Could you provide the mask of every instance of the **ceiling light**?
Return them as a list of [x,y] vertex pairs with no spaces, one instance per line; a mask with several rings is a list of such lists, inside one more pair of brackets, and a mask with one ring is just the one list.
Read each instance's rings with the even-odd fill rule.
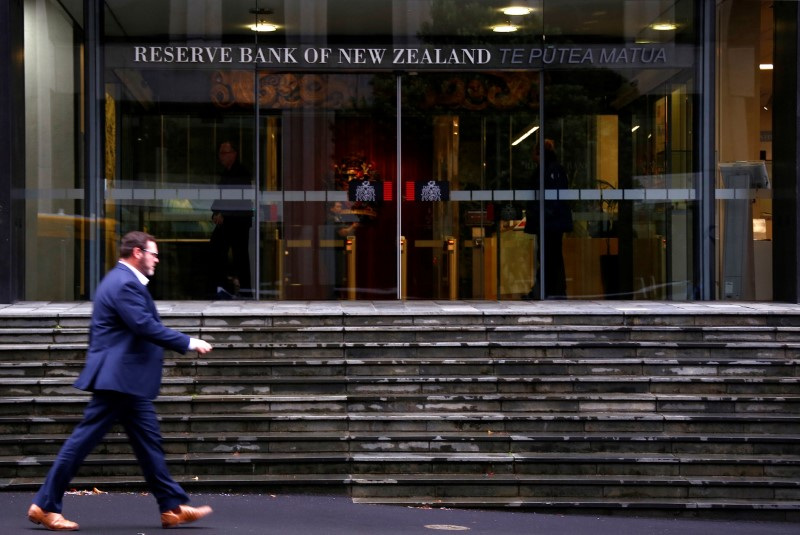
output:
[[508,33],[517,31],[519,27],[509,23],[502,24],[496,25],[491,27],[493,32],[504,33]]
[[631,128],[631,132],[634,132],[640,128],[640,125],[636,125]]
[[763,63],[765,64],[760,64],[759,67],[760,70],[773,70],[773,64],[769,63]]
[[266,17],[273,14],[273,10],[266,8],[256,8],[248,10],[251,14],[256,15],[257,19],[255,23],[248,26],[249,29],[255,32],[272,32],[277,31],[278,27],[277,25],[267,22]]
[[277,31],[278,27],[275,25],[264,21],[260,21],[256,23],[249,26],[249,29],[256,32],[272,32]]
[[525,139],[535,132],[539,129],[539,126],[533,126],[533,127],[523,134],[517,139],[513,142],[512,141],[512,146],[515,146],[522,142]]
[[677,25],[673,23],[664,22],[662,23],[655,23],[650,27],[654,30],[659,31],[673,31],[677,29]]
[[502,11],[505,15],[512,16],[522,16],[527,15],[533,12],[533,8],[526,7],[522,6],[510,6],[502,9]]

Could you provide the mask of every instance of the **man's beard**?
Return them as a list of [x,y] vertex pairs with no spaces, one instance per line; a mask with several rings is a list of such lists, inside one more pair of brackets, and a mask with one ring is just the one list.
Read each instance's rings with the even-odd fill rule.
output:
[[138,270],[143,274],[148,277],[152,277],[153,276],[155,271],[155,267],[148,267],[145,262],[143,259],[138,267]]

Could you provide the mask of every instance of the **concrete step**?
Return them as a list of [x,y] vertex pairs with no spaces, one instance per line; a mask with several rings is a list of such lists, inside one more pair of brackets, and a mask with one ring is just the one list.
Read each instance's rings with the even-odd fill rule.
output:
[[[237,491],[266,492],[298,492],[317,493],[346,492],[351,482],[349,474],[260,474],[256,475],[240,474],[233,475],[217,474],[200,476],[176,474],[172,477],[186,489],[194,493],[206,490],[218,491],[221,489]],[[84,476],[80,474],[71,481],[71,488],[90,491],[95,488],[105,491],[115,490],[124,492],[139,491],[147,492],[149,490],[140,474],[123,475]],[[18,492],[25,491],[35,491],[42,485],[42,477],[27,477],[0,478],[0,491]]]
[[[308,344],[324,346],[346,345],[355,346],[376,345],[385,346],[407,344],[492,344],[501,345],[520,344],[536,347],[544,344],[565,346],[577,344],[594,347],[616,347],[622,350],[639,346],[734,348],[760,345],[767,348],[782,347],[796,351],[800,342],[800,327],[744,326],[677,326],[593,325],[579,324],[494,326],[480,323],[467,325],[447,323],[438,325],[334,326],[314,325],[304,326],[288,325],[279,327],[261,326],[176,326],[189,334],[200,336],[220,347],[275,347]],[[85,323],[78,327],[24,328],[0,328],[0,354],[12,353],[24,348],[30,351],[50,349],[53,345],[77,349],[87,346],[89,337],[88,317]],[[448,321],[458,321],[444,317]]]
[[[233,414],[261,413],[266,414],[295,413],[356,415],[363,412],[404,413],[412,415],[431,412],[461,415],[468,413],[494,413],[499,414],[541,412],[554,413],[654,413],[750,413],[800,414],[800,395],[706,395],[630,393],[557,392],[553,393],[493,394],[393,394],[271,395],[253,394],[231,395],[163,395],[158,398],[158,408],[162,413],[190,415],[196,413],[214,413],[221,417]],[[24,415],[32,413],[41,416],[79,412],[87,400],[87,396],[70,396],[65,394],[52,396],[24,396],[0,398],[0,415]]]
[[[497,322],[497,317],[476,316],[470,317],[440,314],[436,317],[411,316],[400,318],[376,314],[371,317],[363,316],[359,321],[349,316],[329,317],[311,314],[299,320],[254,314],[243,318],[227,318],[223,316],[188,317],[182,318],[162,316],[164,324],[184,331],[201,332],[211,335],[222,333],[262,333],[267,341],[311,341],[310,337],[336,335],[350,341],[375,341],[392,342],[423,341],[436,333],[448,333],[449,338],[461,336],[471,337],[475,333],[536,339],[546,337],[550,340],[561,335],[566,338],[614,341],[627,340],[717,341],[728,342],[743,339],[757,339],[761,341],[800,341],[800,326],[773,324],[763,314],[736,318],[726,315],[703,319],[697,316],[679,317],[666,317],[660,320],[642,317],[627,321],[622,318],[603,318],[588,314],[577,316],[553,316],[546,318],[516,315]],[[62,336],[62,341],[83,336],[82,341],[88,341],[90,315],[64,320],[54,317],[43,317],[33,324],[25,324],[24,318],[15,318],[21,323],[10,326],[8,317],[0,318],[0,344],[16,336],[27,334],[30,343],[51,342]]]
[[550,514],[570,514],[599,515],[618,514],[631,515],[660,514],[675,517],[700,518],[707,520],[732,521],[764,521],[768,520],[796,522],[800,521],[800,500],[779,500],[743,498],[739,499],[679,498],[639,498],[635,496],[594,497],[581,499],[569,496],[520,497],[462,496],[432,495],[427,489],[420,494],[394,497],[353,497],[354,503],[411,507],[493,509],[506,508],[516,510],[540,511]]
[[[447,481],[449,475],[462,476],[491,485],[500,480],[519,483],[519,477],[538,485],[541,477],[555,476],[567,480],[582,479],[585,486],[597,476],[635,477],[644,480],[670,478],[676,481],[684,481],[693,477],[742,482],[751,481],[749,486],[762,485],[772,493],[778,485],[786,487],[782,497],[800,499],[800,456],[776,455],[669,454],[599,453],[500,453],[428,452],[424,453],[272,452],[208,452],[165,455],[172,473],[184,475],[243,474],[344,474],[396,481],[416,481],[431,476],[444,478],[438,485],[458,486],[455,481]],[[133,475],[141,472],[133,453],[91,453],[81,466],[82,476]],[[0,478],[29,477],[45,474],[55,457],[46,455],[20,457],[2,455],[0,459]],[[378,492],[396,492],[387,486]],[[492,495],[491,491],[479,489],[487,495]]]
[[[714,380],[741,377],[745,379],[778,377],[795,378],[800,374],[800,360],[782,358],[726,358],[718,356],[690,359],[596,358],[573,358],[530,356],[495,357],[484,354],[469,356],[441,351],[436,358],[386,357],[378,353],[359,359],[343,356],[340,352],[327,358],[310,358],[275,357],[243,358],[237,354],[225,359],[166,359],[164,371],[165,377],[191,376],[196,377],[233,377],[310,378],[323,377],[356,379],[374,377],[416,376],[435,379],[440,376],[482,376],[545,378],[553,376],[566,376],[591,380],[595,377],[633,377],[678,380]],[[0,378],[60,378],[77,376],[84,366],[85,354],[80,361],[48,360],[25,360],[0,362]]]
[[[425,432],[437,437],[439,433],[458,432],[507,433],[562,433],[566,435],[590,432],[608,433],[671,434],[761,434],[767,436],[793,435],[800,426],[800,415],[780,413],[714,413],[672,414],[668,413],[556,412],[471,412],[464,414],[429,411],[422,413],[364,411],[351,413],[270,412],[261,410],[221,415],[211,412],[187,414],[159,411],[162,431],[168,433],[224,432],[231,433],[288,432],[335,432],[372,433]],[[69,434],[80,419],[84,404],[80,402],[70,413],[37,415],[33,414],[0,415],[0,434]]]
[[[800,455],[800,435],[728,434],[691,434],[585,433],[578,434],[560,433],[451,432],[441,433],[407,432],[379,433],[355,433],[347,431],[283,432],[266,431],[243,433],[205,431],[201,432],[163,432],[163,444],[165,451],[172,454],[249,452],[256,453],[294,452],[409,453],[543,453],[585,454],[590,452],[656,454],[775,455]],[[0,445],[4,454],[21,456],[56,455],[67,434],[6,434],[0,436]],[[94,451],[100,454],[131,453],[127,438],[121,428],[116,427]]]
[[355,499],[399,498],[424,495],[429,499],[421,501],[429,503],[431,498],[468,497],[537,499],[568,494],[574,500],[617,498],[623,500],[634,498],[641,500],[653,499],[762,500],[775,502],[800,501],[800,494],[797,483],[787,478],[753,477],[642,475],[573,475],[507,474],[489,473],[480,475],[460,474],[434,474],[390,475],[378,473],[374,474],[352,474],[352,494]]
[[[387,302],[266,302],[157,302],[164,323],[176,326],[274,326],[339,325],[362,326],[389,325],[417,325],[426,326],[446,324],[465,325],[473,324],[541,326],[567,324],[577,325],[698,326],[706,325],[796,327],[800,322],[795,305],[776,303],[615,301],[608,302],[568,301],[560,303],[536,302],[475,302],[455,301],[443,303],[431,301]],[[91,314],[91,303],[53,303],[21,302],[5,308],[0,315],[0,327],[70,327],[84,325]]]
[[[171,473],[175,475],[199,476],[224,474],[230,475],[275,474],[335,474],[339,475],[348,473],[349,454],[336,452],[320,453],[288,453],[237,453],[169,454],[165,456]],[[82,477],[122,476],[134,476],[142,472],[133,453],[116,453],[104,454],[92,453],[84,460],[80,470]],[[0,479],[9,479],[19,477],[44,477],[54,461],[54,456],[42,456],[31,457],[0,456]]]
[[[459,369],[461,373],[530,374],[535,375],[600,373],[657,375],[744,374],[795,376],[800,366],[800,351],[788,348],[783,343],[769,349],[762,344],[727,346],[719,348],[699,347],[673,347],[663,344],[635,344],[626,351],[618,345],[600,347],[581,344],[458,344],[441,343],[429,345],[411,344],[372,346],[362,346],[335,344],[331,346],[294,344],[280,347],[255,347],[248,345],[217,347],[210,357],[199,358],[193,351],[183,355],[166,351],[165,360],[167,367],[204,373],[235,374],[231,371],[252,368],[252,374],[293,374],[297,375],[348,374],[416,373],[425,374],[453,373]],[[28,349],[0,350],[0,374],[37,373],[37,367],[43,374],[63,367],[75,374],[85,362],[85,348],[60,345],[45,349]]]
[[[505,376],[481,375],[436,376],[422,375],[405,376],[399,373],[394,375],[330,376],[297,376],[239,375],[233,376],[168,374],[162,382],[161,394],[174,396],[185,395],[349,394],[362,395],[373,394],[386,395],[410,393],[447,395],[496,394],[591,393],[606,393],[688,395],[734,395],[785,396],[800,395],[800,377],[684,376],[614,376],[592,375]],[[0,377],[0,397],[72,395],[79,393],[72,386],[76,376],[60,377],[36,377],[12,378]]]

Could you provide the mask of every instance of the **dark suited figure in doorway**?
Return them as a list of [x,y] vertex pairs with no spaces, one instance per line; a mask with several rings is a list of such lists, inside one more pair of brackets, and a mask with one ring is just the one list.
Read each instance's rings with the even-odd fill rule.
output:
[[[565,299],[567,295],[566,279],[563,255],[563,233],[572,231],[573,223],[571,209],[565,200],[545,200],[544,227],[544,293],[546,299]],[[555,150],[555,143],[549,139],[544,139],[544,189],[568,189],[568,180],[565,170],[558,160]],[[527,202],[525,233],[539,235],[540,213],[538,199]],[[540,176],[539,148],[537,144],[534,153],[534,160],[537,164],[534,171],[533,186],[535,190],[539,191]],[[538,299],[540,295],[539,282],[539,271],[537,270],[533,287],[529,293],[524,295],[522,299]]]
[[252,292],[249,247],[249,238],[253,215],[252,202],[241,198],[226,198],[226,190],[234,190],[235,195],[229,196],[238,197],[237,191],[252,186],[252,175],[239,161],[237,148],[231,141],[225,141],[220,144],[218,156],[222,169],[220,176],[221,199],[216,200],[212,205],[212,220],[215,225],[210,241],[210,260],[212,293],[216,298],[227,299],[252,296]]
[[[351,213],[349,203],[347,205],[341,201],[333,201],[330,206],[327,217],[329,227],[328,231],[330,238],[338,242],[346,240],[348,236],[354,235],[359,226],[359,217]],[[347,264],[345,247],[337,247],[332,250],[333,266],[333,298],[341,298],[345,297],[348,282],[347,277]]]
[[197,520],[212,512],[209,506],[195,508],[185,505],[190,498],[169,473],[164,454],[157,416],[153,401],[158,395],[161,383],[164,348],[181,353],[193,350],[203,354],[213,350],[210,344],[164,326],[161,322],[154,302],[146,286],[159,261],[155,238],[143,232],[133,231],[122,237],[119,263],[108,272],[98,287],[93,305],[89,345],[84,368],[73,386],[93,393],[85,409],[83,418],[63,445],[28,511],[28,519],[53,531],[74,531],[79,529],[78,524],[64,518],[61,513],[64,493],[83,461],[116,422],[122,425],[134,450],[148,486],[160,509],[162,527],[172,527]]

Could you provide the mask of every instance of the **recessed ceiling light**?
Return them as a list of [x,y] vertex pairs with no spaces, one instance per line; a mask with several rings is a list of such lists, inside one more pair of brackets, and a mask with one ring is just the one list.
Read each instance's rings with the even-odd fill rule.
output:
[[504,33],[508,33],[517,31],[519,27],[512,24],[508,23],[506,24],[502,24],[496,25],[491,27],[493,32]]
[[773,64],[769,63],[763,63],[765,64],[760,64],[759,67],[760,70],[773,70]]
[[527,15],[533,12],[533,8],[526,7],[522,6],[510,6],[502,9],[502,11],[505,15],[514,16],[522,16]]
[[664,23],[655,23],[650,27],[654,30],[659,31],[673,31],[677,29],[677,25],[674,23],[662,22]]
[[267,8],[254,8],[249,10],[249,13],[256,15],[256,23],[249,25],[248,28],[255,32],[273,32],[278,30],[278,26],[267,21],[267,16],[274,14],[274,10]]
[[272,32],[277,31],[278,27],[273,24],[261,21],[258,22],[249,26],[252,31],[259,32]]

